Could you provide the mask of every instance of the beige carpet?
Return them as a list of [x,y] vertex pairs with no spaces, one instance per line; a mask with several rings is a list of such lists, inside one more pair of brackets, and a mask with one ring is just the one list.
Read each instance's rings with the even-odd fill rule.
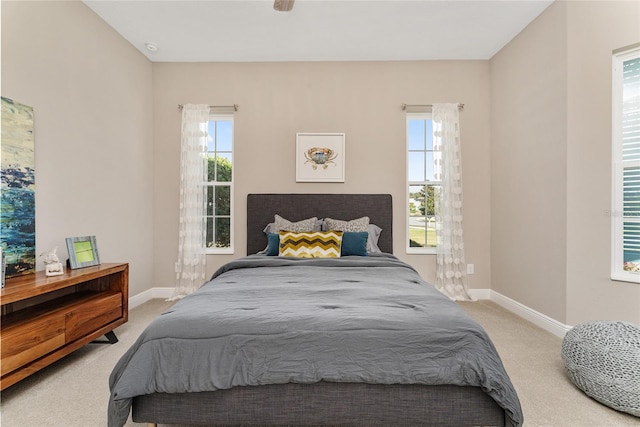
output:
[[489,301],[481,301],[472,303],[460,303],[467,313],[482,325],[489,334],[497,349],[521,401],[526,426],[591,427],[640,426],[640,419],[627,414],[618,412],[590,398],[572,384],[566,375],[560,354],[562,340],[512,313]]
[[[589,398],[571,384],[565,375],[560,355],[561,340],[488,301],[461,303],[462,307],[485,328],[493,340],[522,402],[526,427],[541,426],[576,427],[640,426],[640,418],[617,412]],[[108,396],[108,377],[113,366],[149,322],[170,304],[161,300],[153,300],[131,310],[129,322],[115,331],[121,342],[114,345],[102,344],[90,344],[53,365],[2,392],[0,406],[0,420],[3,427],[51,426],[56,427],[105,427]],[[129,421],[126,426],[142,426]]]

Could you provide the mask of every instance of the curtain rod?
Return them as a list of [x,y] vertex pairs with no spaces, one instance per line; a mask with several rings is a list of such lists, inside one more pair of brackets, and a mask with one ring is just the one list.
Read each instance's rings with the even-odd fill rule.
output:
[[[416,105],[402,104],[402,110],[407,110],[407,108],[411,109],[412,108],[432,108],[434,104]],[[464,108],[464,104],[462,103],[457,103],[459,110],[463,110]]]
[[[210,109],[214,109],[218,108],[222,109],[223,108],[231,109],[231,107],[234,111],[238,111],[239,105],[237,104],[232,104],[234,105],[222,106],[212,106],[214,105],[209,106]],[[182,104],[178,104],[178,109],[181,110],[183,109],[184,105]]]

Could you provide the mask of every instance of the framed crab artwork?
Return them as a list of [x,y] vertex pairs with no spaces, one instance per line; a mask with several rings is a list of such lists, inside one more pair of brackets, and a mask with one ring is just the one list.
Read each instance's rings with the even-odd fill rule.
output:
[[296,133],[296,182],[345,182],[345,133]]

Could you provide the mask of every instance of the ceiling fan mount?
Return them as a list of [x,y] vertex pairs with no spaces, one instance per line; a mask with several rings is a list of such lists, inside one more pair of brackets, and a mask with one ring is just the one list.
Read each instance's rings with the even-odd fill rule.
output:
[[293,6],[295,0],[274,0],[274,6],[273,6],[276,11],[287,12],[292,10]]

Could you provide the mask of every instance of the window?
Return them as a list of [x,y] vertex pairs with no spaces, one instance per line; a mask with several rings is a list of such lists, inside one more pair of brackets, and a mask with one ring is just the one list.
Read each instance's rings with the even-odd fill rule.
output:
[[435,202],[441,191],[441,184],[436,172],[436,165],[441,154],[433,151],[433,128],[431,113],[407,113],[406,125],[407,147],[407,253],[435,253],[436,243],[435,208]]
[[633,48],[613,53],[613,130],[612,134],[613,184],[612,230],[612,279],[636,282],[640,282],[640,46],[636,44]]
[[233,114],[212,114],[207,125],[208,136],[207,143],[207,181],[205,185],[206,195],[205,199],[206,207],[206,241],[207,253],[233,253],[233,121]]

